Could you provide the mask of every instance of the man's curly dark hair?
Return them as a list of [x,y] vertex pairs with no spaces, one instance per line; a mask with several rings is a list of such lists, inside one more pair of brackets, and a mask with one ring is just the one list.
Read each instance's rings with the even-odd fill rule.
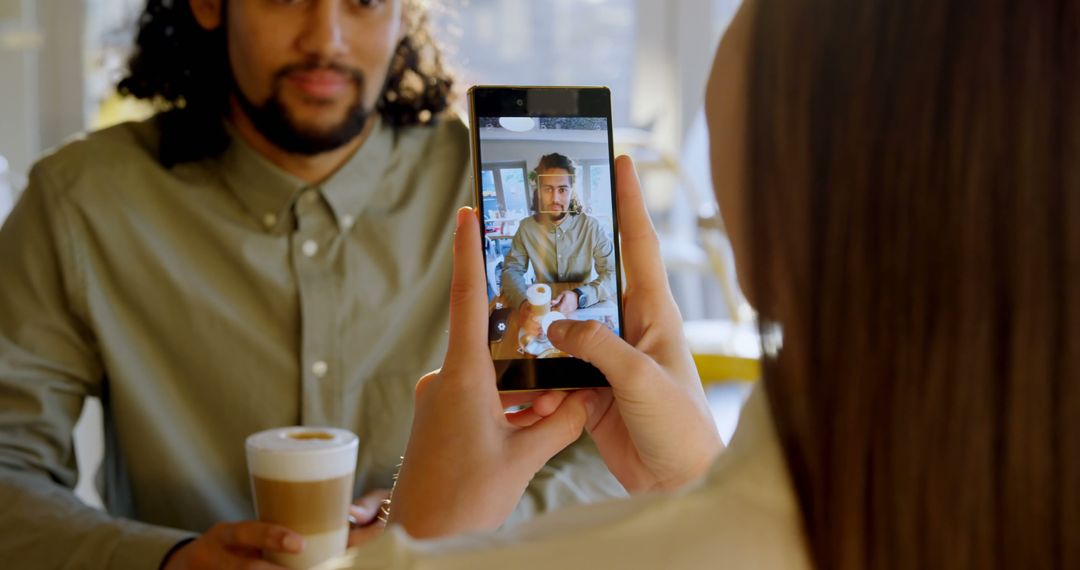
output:
[[[167,167],[221,154],[229,142],[222,120],[227,115],[231,82],[224,26],[208,31],[198,24],[187,0],[149,0],[138,22],[135,51],[128,64],[128,74],[117,85],[121,94],[149,101],[161,110],[157,117],[162,133],[159,158]],[[434,122],[452,102],[454,79],[444,63],[441,51],[431,32],[428,11],[423,0],[404,0],[407,32],[396,48],[383,92],[376,108],[388,124],[395,126],[423,125]]]

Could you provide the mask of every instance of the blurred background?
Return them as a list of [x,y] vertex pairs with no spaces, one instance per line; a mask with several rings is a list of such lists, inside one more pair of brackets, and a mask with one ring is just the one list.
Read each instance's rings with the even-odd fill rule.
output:
[[[687,334],[725,440],[730,436],[750,381],[756,378],[759,346],[752,324],[752,313],[737,287],[730,250],[712,198],[703,110],[704,87],[717,43],[738,5],[738,0],[440,0],[432,5],[438,35],[452,67],[459,73],[461,92],[470,84],[605,85],[612,88],[617,151],[635,155],[658,230],[676,298],[687,324]],[[149,108],[117,97],[113,88],[123,72],[144,0],[0,0],[0,179],[0,221],[4,218],[25,184],[26,173],[39,156],[81,132],[149,115]],[[91,402],[81,428],[92,430],[101,417]],[[80,461],[93,461],[93,444],[80,449]]]

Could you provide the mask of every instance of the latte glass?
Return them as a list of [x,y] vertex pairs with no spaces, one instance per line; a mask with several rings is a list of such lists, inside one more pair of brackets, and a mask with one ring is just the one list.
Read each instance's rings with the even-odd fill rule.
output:
[[309,568],[345,553],[348,537],[348,509],[352,496],[358,448],[357,436],[347,430],[317,427],[289,427],[258,432],[246,440],[246,454],[257,517],[261,521],[281,525],[301,534],[304,540],[304,550],[301,554],[264,553],[266,559],[283,566],[296,569]]

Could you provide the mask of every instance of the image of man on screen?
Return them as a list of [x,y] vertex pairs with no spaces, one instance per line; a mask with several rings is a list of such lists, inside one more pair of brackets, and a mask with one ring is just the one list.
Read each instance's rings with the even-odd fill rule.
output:
[[553,296],[551,309],[569,317],[579,309],[615,298],[615,262],[613,245],[599,220],[585,213],[575,191],[576,166],[567,156],[556,153],[541,157],[534,171],[535,184],[531,207],[534,213],[521,221],[504,262],[502,281],[503,296],[509,306],[519,308],[519,321],[527,332],[534,335],[539,333],[539,324],[528,306],[526,274],[531,264],[536,277],[534,282],[550,284],[557,294]]

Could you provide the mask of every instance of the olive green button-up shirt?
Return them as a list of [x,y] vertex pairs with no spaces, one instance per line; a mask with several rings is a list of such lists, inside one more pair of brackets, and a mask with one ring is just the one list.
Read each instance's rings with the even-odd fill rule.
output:
[[[504,296],[510,306],[517,307],[525,301],[528,285],[525,275],[531,263],[538,283],[581,283],[579,305],[584,306],[615,298],[615,262],[614,247],[597,218],[584,214],[568,215],[558,225],[544,218],[540,221],[535,215],[523,219],[512,241],[511,248],[505,259],[502,279]],[[595,271],[596,278],[589,281]]]
[[[164,169],[157,159],[159,133],[153,121],[111,128],[66,146],[35,165],[28,188],[0,233],[0,560],[19,568],[155,568],[175,542],[221,521],[254,518],[243,452],[246,435],[271,427],[300,424],[337,426],[355,431],[361,440],[355,494],[390,485],[409,433],[415,380],[440,364],[446,344],[448,291],[454,211],[470,201],[468,136],[461,122],[449,117],[434,127],[376,128],[358,152],[324,183],[309,185],[279,170],[237,137],[221,157]],[[622,493],[585,440],[565,451],[538,474],[514,516],[516,521],[557,505]],[[86,508],[70,493],[78,477],[70,434],[86,396],[101,396],[106,418],[105,460],[97,481],[108,512]]]

